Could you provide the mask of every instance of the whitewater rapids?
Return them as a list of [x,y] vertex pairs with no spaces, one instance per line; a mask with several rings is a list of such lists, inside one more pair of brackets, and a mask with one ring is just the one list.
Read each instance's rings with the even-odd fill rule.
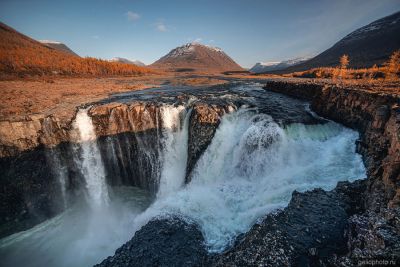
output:
[[331,191],[339,181],[351,181],[365,177],[365,169],[360,155],[355,153],[355,142],[358,138],[358,133],[332,122],[316,125],[291,124],[283,128],[273,121],[270,116],[249,110],[240,110],[224,117],[210,145],[198,162],[193,172],[191,183],[167,196],[158,198],[147,210],[135,219],[135,224],[138,228],[155,216],[170,214],[178,214],[196,221],[200,225],[210,252],[220,252],[230,244],[238,234],[245,232],[260,218],[287,205],[294,190],[304,191],[319,187]]

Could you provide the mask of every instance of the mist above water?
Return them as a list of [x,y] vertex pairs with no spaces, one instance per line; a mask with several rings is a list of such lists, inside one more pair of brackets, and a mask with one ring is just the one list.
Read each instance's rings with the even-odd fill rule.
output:
[[115,187],[110,195],[110,204],[96,209],[84,202],[80,202],[63,213],[29,230],[15,234],[0,240],[0,252],[1,266],[30,266],[34,267],[53,266],[65,267],[84,266],[92,266],[108,256],[113,255],[116,249],[133,236],[134,232],[132,225],[135,217],[142,212],[151,203],[151,198],[147,191],[132,187]]

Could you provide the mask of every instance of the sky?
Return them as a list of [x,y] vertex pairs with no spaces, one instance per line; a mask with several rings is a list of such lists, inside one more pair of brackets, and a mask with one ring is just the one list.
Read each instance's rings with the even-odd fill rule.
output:
[[194,41],[209,45],[220,47],[238,63],[244,67],[250,67],[257,62],[279,61],[299,57],[316,55],[331,46],[350,32],[375,20],[400,10],[400,0],[280,0],[276,1],[258,0],[198,0],[194,1],[184,0],[167,0],[163,1],[145,0],[71,0],[67,1],[53,0],[0,0],[0,21],[37,40],[45,39],[63,42],[81,56],[88,56],[106,59],[117,57],[140,60],[147,64],[152,63],[176,47]]

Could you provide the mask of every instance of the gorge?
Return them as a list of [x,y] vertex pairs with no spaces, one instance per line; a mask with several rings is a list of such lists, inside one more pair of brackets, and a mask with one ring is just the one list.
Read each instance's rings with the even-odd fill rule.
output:
[[[159,261],[162,266],[168,259],[185,265],[220,264],[240,265],[241,261],[254,260],[254,250],[251,259],[245,257],[246,251],[259,245],[256,228],[283,216],[300,221],[306,209],[310,217],[317,216],[335,217],[335,231],[312,226],[312,220],[303,226],[323,231],[318,244],[323,247],[344,230],[348,216],[366,209],[353,197],[365,189],[365,182],[343,183],[336,187],[337,182],[367,178],[366,168],[374,168],[366,150],[372,155],[378,155],[369,149],[366,130],[335,119],[360,131],[361,136],[355,131],[320,117],[311,111],[307,102],[271,92],[275,88],[294,96],[297,88],[308,88],[311,107],[321,115],[333,117],[323,111],[328,105],[316,106],[319,86],[301,85],[297,86],[276,82],[267,83],[265,92],[260,83],[233,82],[212,87],[163,87],[113,95],[107,99],[79,107],[68,127],[60,127],[61,123],[52,116],[37,121],[40,146],[30,149],[36,143],[28,138],[35,135],[27,130],[21,131],[30,134],[21,142],[2,147],[4,172],[2,199],[3,203],[12,200],[8,209],[2,209],[2,236],[21,230],[32,228],[3,238],[0,243],[0,254],[6,266],[25,265],[28,261],[31,266],[86,266],[99,263],[126,242],[113,257],[106,259],[100,266],[151,265]],[[281,263],[298,261],[306,246],[306,253],[316,245],[305,241],[296,251],[288,254],[283,243],[275,240],[275,250],[266,253],[285,251],[286,256],[280,255]],[[193,243],[167,256],[145,255],[158,246],[168,250],[169,242],[179,245]],[[382,123],[397,123],[395,114],[378,112],[372,125],[382,128]],[[326,249],[326,258],[342,253],[344,241],[335,248]],[[178,240],[162,239],[163,233],[179,233]],[[367,198],[377,206],[379,202],[382,207],[387,200]],[[283,229],[273,232],[275,238],[288,229],[281,223]],[[184,252],[191,248],[199,248],[191,252],[189,257]],[[296,240],[283,239],[288,244],[296,244]],[[320,190],[302,193],[320,187],[331,192]],[[21,126],[32,130],[31,124],[27,123]],[[141,247],[140,253],[130,251]],[[377,186],[375,192],[383,193]],[[303,204],[293,206],[296,201]]]

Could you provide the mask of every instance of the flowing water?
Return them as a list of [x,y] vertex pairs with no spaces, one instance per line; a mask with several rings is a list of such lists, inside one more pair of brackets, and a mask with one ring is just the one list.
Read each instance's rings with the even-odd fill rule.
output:
[[97,138],[92,121],[89,115],[87,109],[80,109],[77,114],[74,124],[75,129],[79,134],[80,145],[74,149],[79,150],[78,154],[74,152],[75,160],[85,180],[88,196],[89,203],[96,208],[101,208],[109,203],[108,191],[105,179],[105,172],[96,139]]
[[294,190],[303,191],[318,187],[328,190],[334,189],[338,181],[354,180],[365,176],[365,170],[361,157],[355,153],[355,142],[358,137],[357,133],[332,122],[320,125],[291,124],[283,128],[274,122],[269,115],[257,114],[250,110],[240,110],[225,116],[210,145],[196,166],[191,183],[168,196],[159,198],[144,212],[135,219],[135,225],[139,227],[155,216],[162,214],[179,214],[193,219],[200,224],[210,251],[219,252],[229,245],[238,234],[246,232],[257,219],[272,211],[287,205]]
[[[319,187],[328,190],[334,189],[338,181],[353,180],[365,177],[365,169],[360,155],[354,151],[358,133],[332,122],[305,124],[297,122],[296,115],[313,117],[307,109],[305,103],[262,92],[257,88],[246,88],[252,93],[241,95],[247,89],[242,87],[233,93],[229,91],[209,92],[210,97],[232,100],[237,97],[260,106],[251,108],[246,104],[224,116],[209,146],[200,158],[191,174],[191,182],[185,185],[191,103],[206,93],[192,94],[185,103],[174,104],[166,103],[160,105],[161,132],[157,133],[158,153],[149,152],[144,142],[138,142],[142,155],[151,158],[153,173],[159,184],[157,193],[153,199],[147,191],[132,187],[110,187],[106,185],[105,172],[92,121],[86,108],[78,111],[73,129],[79,133],[80,141],[75,148],[74,159],[84,178],[87,195],[86,201],[77,203],[62,214],[27,231],[15,234],[0,240],[0,257],[4,266],[90,266],[113,254],[116,249],[133,236],[134,232],[154,217],[173,214],[196,221],[200,226],[210,252],[219,252],[229,246],[237,235],[245,232],[258,220],[267,214],[287,205],[294,190],[303,191]],[[107,149],[111,154],[121,150],[120,144],[109,143]],[[295,105],[300,112],[293,112]],[[173,99],[166,91],[166,97]],[[268,105],[259,102],[270,101]]]

